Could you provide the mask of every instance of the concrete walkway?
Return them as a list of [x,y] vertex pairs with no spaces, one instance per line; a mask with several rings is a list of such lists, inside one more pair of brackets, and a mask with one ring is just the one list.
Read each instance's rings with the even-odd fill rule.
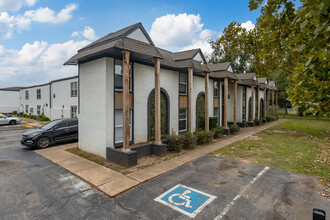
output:
[[65,145],[34,151],[37,153],[46,158],[84,180],[110,197],[114,197],[142,183],[165,173],[214,151],[233,143],[244,139],[254,134],[274,126],[286,120],[279,120],[262,126],[244,128],[236,135],[227,139],[219,141],[209,145],[205,146],[172,159],[144,169],[131,173],[126,176],[118,172],[112,170],[66,151],[65,149],[74,147],[71,145]]

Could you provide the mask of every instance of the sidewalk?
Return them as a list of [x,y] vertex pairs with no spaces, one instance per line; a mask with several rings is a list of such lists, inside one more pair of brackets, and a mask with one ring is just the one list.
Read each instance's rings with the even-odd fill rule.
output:
[[216,142],[172,159],[163,162],[151,167],[131,173],[126,176],[118,172],[112,170],[66,151],[66,149],[74,147],[76,145],[72,144],[65,145],[34,151],[38,154],[46,158],[84,180],[110,197],[114,197],[144,182],[156,177],[205,155],[228,145],[246,138],[254,134],[267,129],[285,121],[283,119],[261,126],[244,128],[236,135],[227,139]]
[[39,128],[43,126],[44,126],[44,124],[36,120],[35,120],[28,118],[20,117],[18,118],[22,121],[21,122],[25,121],[27,122],[26,124],[27,126],[31,126],[33,128]]

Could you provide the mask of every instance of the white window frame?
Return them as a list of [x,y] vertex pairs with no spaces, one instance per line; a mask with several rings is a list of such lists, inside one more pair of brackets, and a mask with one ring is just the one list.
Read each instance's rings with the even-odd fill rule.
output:
[[[130,134],[129,141],[132,141],[132,134],[133,136],[132,132],[133,132],[132,128],[132,124],[133,118],[132,120],[133,111],[134,110],[130,109],[130,114],[129,118],[130,118],[129,126]],[[117,141],[116,140],[116,128],[123,128],[123,124],[120,124],[116,125],[116,121],[115,119],[114,128],[114,133],[115,131],[114,138],[115,144],[119,144],[123,143],[123,140]],[[115,111],[119,111],[123,112],[123,110],[121,109],[116,109]],[[117,112],[113,112],[115,113]]]
[[[114,74],[115,72],[114,77],[114,83],[115,91],[123,91],[123,89],[121,88],[116,88],[116,76],[123,76],[123,61],[119,59],[115,59],[115,63],[114,67],[115,65]],[[129,91],[132,91],[133,90],[132,73],[132,64],[130,61],[129,70]],[[116,72],[116,68],[117,64],[119,66],[121,66],[121,71],[120,73]],[[121,64],[118,63],[121,62]]]
[[41,105],[37,105],[37,115],[40,115],[41,107]]
[[78,95],[78,83],[76,82],[71,82],[70,86],[71,84],[71,97],[77,97]]
[[36,90],[37,96],[38,101],[40,98],[41,100],[41,89],[38,89]]
[[[188,118],[187,120],[188,113],[188,109],[186,108],[179,108],[179,132],[186,132],[188,128]],[[180,129],[180,121],[186,121],[186,122],[185,125],[186,123],[185,129],[181,130]],[[180,119],[180,110],[185,110],[186,114],[185,113],[185,118],[184,119]]]
[[[218,87],[220,87],[220,83],[218,81],[214,81],[213,86],[213,87],[214,97],[217,98],[219,97],[220,88]],[[215,85],[216,83],[218,88],[216,90]],[[214,91],[217,90],[216,94]]]
[[[181,95],[187,95],[188,85],[188,75],[189,74],[185,73],[180,72],[179,75],[179,93]],[[184,93],[180,91],[180,85],[185,85],[186,89]],[[186,81],[187,82],[184,82],[180,81],[181,77],[180,77],[181,75],[185,75]]]
[[25,93],[25,100],[29,100],[29,90],[26,90]]
[[[71,118],[77,118],[77,114],[78,110],[77,106],[71,106],[70,108],[71,114]],[[72,110],[75,109],[75,111]]]

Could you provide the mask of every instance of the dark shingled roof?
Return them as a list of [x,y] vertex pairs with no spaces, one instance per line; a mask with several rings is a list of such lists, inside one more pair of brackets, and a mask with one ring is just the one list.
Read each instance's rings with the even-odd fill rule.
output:
[[221,79],[228,77],[229,79],[238,80],[237,76],[235,76],[237,75],[233,73],[228,71],[215,71],[217,72],[212,72],[210,73],[210,77],[214,78]]
[[268,88],[272,90],[276,90],[277,91],[278,90],[275,85],[275,81],[270,81],[268,87]]
[[196,54],[201,50],[199,49],[191,49],[193,50],[182,51],[174,53],[173,52],[173,56],[174,60],[178,61],[180,60],[193,59]]
[[208,67],[212,72],[217,71],[226,71],[230,65],[232,63],[228,62],[224,62],[226,63],[209,64],[207,65]]
[[21,88],[25,88],[23,87],[8,87],[6,88],[0,88],[1,91],[20,91]]
[[254,78],[256,77],[256,73],[246,73],[242,74],[236,74],[236,76],[237,76],[239,80],[238,83],[242,85],[246,85],[250,86],[254,85],[255,86],[259,86],[259,84],[256,79],[255,81]]

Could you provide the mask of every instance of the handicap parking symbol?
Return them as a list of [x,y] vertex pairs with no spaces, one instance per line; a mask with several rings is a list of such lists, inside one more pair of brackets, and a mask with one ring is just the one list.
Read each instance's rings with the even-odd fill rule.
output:
[[154,200],[163,204],[192,218],[193,218],[203,209],[217,197],[200,191],[183,185],[182,184],[178,184],[161,195]]

